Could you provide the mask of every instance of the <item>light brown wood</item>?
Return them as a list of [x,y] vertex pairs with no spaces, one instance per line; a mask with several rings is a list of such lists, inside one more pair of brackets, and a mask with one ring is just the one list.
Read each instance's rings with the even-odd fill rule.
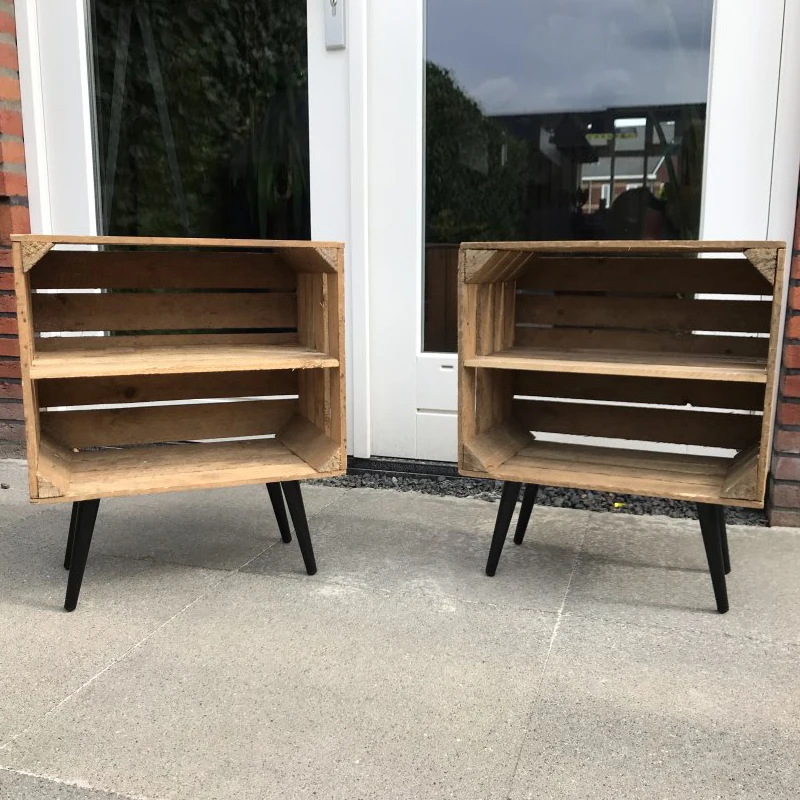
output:
[[339,475],[341,471],[321,474],[275,439],[218,443],[185,444],[71,453],[69,460],[69,483],[66,493],[60,497],[40,498],[44,502],[72,502],[77,500],[224,487],[288,480],[298,480]]
[[759,498],[758,462],[760,443],[757,442],[751,446],[740,451],[731,462],[722,485],[721,494],[725,498],[755,500]]
[[603,327],[637,329],[651,331],[706,331],[766,333],[770,330],[771,302],[754,300],[689,300],[652,297],[633,297],[549,295],[520,295],[517,304],[517,323],[575,326],[591,328]]
[[717,293],[724,286],[729,294],[760,295],[772,293],[772,281],[768,281],[744,258],[697,258],[689,256],[656,257],[636,256],[621,257],[609,256],[546,256],[537,258],[517,281],[517,289],[524,291],[545,291],[552,290],[578,292],[676,294]]
[[296,396],[298,391],[298,380],[306,371],[281,370],[277,371],[251,371],[224,373],[198,373],[186,375],[145,375],[58,379],[44,379],[38,381],[38,398],[41,408],[61,406],[118,404],[225,398],[249,398],[273,396]]
[[186,345],[175,347],[154,347],[129,351],[117,347],[109,350],[65,351],[38,354],[29,371],[34,379],[45,378],[94,377],[122,375],[185,374],[207,372],[232,372],[257,370],[308,369],[339,366],[339,360],[297,345],[219,345],[197,346]]
[[745,249],[745,255],[748,260],[765,279],[772,286],[775,282],[777,263],[777,252],[775,249],[759,248]]
[[708,253],[736,253],[755,248],[777,249],[785,247],[785,243],[778,241],[719,241],[633,240],[557,241],[542,241],[465,242],[461,244],[462,251],[481,250],[514,251],[553,254],[587,254],[592,255],[603,254],[618,255],[641,254],[653,256],[664,255]]
[[[344,248],[338,243],[204,240],[110,237],[17,237],[15,243],[15,287],[19,296],[24,393],[29,450],[30,495],[35,502],[55,502],[341,475],[346,457],[344,389]],[[52,250],[54,244],[128,248],[124,250]],[[42,256],[30,271],[23,270],[22,248]],[[135,331],[134,335],[92,335],[93,331]],[[67,331],[85,335],[49,336]],[[277,439],[279,434],[296,452]]]
[[230,239],[221,238],[163,237],[93,236],[26,234],[12,234],[10,238],[14,241],[24,242],[47,243],[55,245],[116,245],[140,247],[158,247],[199,248],[209,247],[231,249],[274,249],[278,250],[307,249],[343,249],[344,245],[340,242],[329,242],[298,240]]
[[275,434],[283,428],[296,411],[298,400],[260,400],[256,401],[204,403],[187,405],[172,405],[94,410],[41,412],[41,433],[53,441],[71,448],[84,449],[96,447],[147,444],[166,442],[194,441]]
[[464,444],[465,456],[465,462],[472,470],[487,472],[499,466],[533,441],[532,435],[514,421],[507,420],[498,424],[488,431],[477,436]]
[[19,248],[21,259],[21,267],[24,273],[30,271],[53,246],[51,242],[19,241]]
[[482,283],[502,281],[513,281],[523,273],[535,255],[530,253],[477,251],[464,250],[465,256],[462,269],[465,282],[470,283]]
[[74,251],[54,250],[42,259],[30,276],[31,288],[36,289],[271,289],[278,291],[294,291],[297,284],[297,274],[279,255],[270,253],[166,250],[162,251],[140,250],[115,252],[111,251]]
[[515,396],[562,398],[597,401],[652,404],[759,411],[763,408],[764,392],[762,385],[754,383],[735,383],[706,380],[690,380],[621,376],[592,375],[558,372],[537,372],[519,371],[514,374],[514,392]]
[[291,451],[301,458],[320,473],[333,472],[343,468],[343,457],[339,443],[334,441],[304,417],[298,414],[292,417],[288,422],[279,432],[276,438]]
[[[619,493],[661,497],[680,500],[761,508],[763,503],[756,500],[722,498],[721,487],[729,465],[729,459],[699,456],[544,442],[536,441],[492,471],[492,478],[527,483]],[[461,470],[463,474],[486,478],[486,473],[475,473],[468,470]]]
[[38,332],[68,331],[177,330],[249,329],[258,328],[294,328],[297,324],[296,299],[294,293],[229,293],[181,292],[159,293],[140,293],[34,294],[33,299],[33,323]]
[[695,411],[564,402],[516,400],[514,404],[514,418],[523,426],[533,432],[564,433],[576,435],[736,449],[746,447],[760,435],[762,420],[760,415]]
[[767,363],[765,359],[687,354],[590,350],[564,351],[555,349],[515,348],[498,353],[465,359],[465,366],[497,370],[519,370],[609,375],[717,380],[735,382],[767,383]]

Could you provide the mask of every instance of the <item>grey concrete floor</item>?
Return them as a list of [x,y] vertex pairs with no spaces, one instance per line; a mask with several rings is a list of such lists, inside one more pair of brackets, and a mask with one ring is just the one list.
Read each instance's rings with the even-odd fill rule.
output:
[[61,609],[67,576],[61,566],[70,506],[29,506],[22,462],[0,461],[0,479],[11,487],[0,492],[0,799],[80,799],[359,798],[798,798],[800,792],[800,531],[731,526],[730,613],[716,615],[697,522],[537,507],[524,545],[507,544],[495,578],[482,574],[497,506],[486,502],[377,490],[307,486],[304,491],[319,569],[315,577],[305,575],[296,542],[282,544],[263,487],[103,501],[79,605],[71,615]]

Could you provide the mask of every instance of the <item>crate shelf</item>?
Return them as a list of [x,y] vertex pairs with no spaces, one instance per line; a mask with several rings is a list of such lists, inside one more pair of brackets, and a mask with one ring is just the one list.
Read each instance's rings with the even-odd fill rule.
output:
[[712,379],[721,381],[767,383],[767,359],[758,357],[681,353],[654,353],[620,350],[563,350],[529,347],[513,347],[492,354],[465,358],[464,366],[473,368],[502,369],[623,376],[643,376],[682,379]]
[[342,474],[346,467],[344,407],[343,248],[337,243],[20,236],[14,242],[31,499],[37,502],[76,502],[107,497],[263,482],[282,482]]

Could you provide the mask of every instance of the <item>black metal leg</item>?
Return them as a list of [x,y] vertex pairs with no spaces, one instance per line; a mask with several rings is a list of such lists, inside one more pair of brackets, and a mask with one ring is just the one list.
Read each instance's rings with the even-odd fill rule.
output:
[[308,575],[314,575],[317,570],[305,511],[299,481],[285,481],[282,485],[288,507],[294,526],[295,532]]
[[100,499],[80,501],[74,505],[77,506],[67,588],[64,607],[68,611],[73,611],[77,604],[95,523],[100,501]]
[[726,575],[731,572],[730,557],[729,553],[727,532],[725,518],[725,510],[724,506],[717,505],[718,523],[720,529],[721,541],[724,569]]
[[292,539],[281,487],[281,483],[267,483],[267,488],[283,543],[289,543]]
[[532,511],[538,492],[539,486],[534,484],[526,484],[521,505],[514,537],[514,543],[518,545],[522,544],[529,522]]
[[721,518],[715,506],[711,504],[697,503],[697,509],[714,592],[719,613],[726,613],[729,609],[725,577],[725,571],[723,554]]
[[505,481],[503,488],[486,569],[486,574],[494,577],[519,494],[521,484],[517,482]]
[[78,515],[78,503],[74,502],[72,505],[71,517],[67,544],[66,547],[64,561],[64,569],[69,571],[71,562],[72,552]]

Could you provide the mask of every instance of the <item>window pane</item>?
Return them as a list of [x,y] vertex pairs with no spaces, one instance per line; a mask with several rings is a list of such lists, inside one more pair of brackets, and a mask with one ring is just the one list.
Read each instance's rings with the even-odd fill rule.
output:
[[456,351],[457,325],[455,308],[457,244],[474,240],[682,239],[698,237],[712,11],[712,0],[494,0],[427,0],[426,109],[426,230],[424,348],[429,351]]
[[197,0],[185,4],[160,0],[92,0],[92,37],[102,231],[108,234],[310,238],[306,17],[306,3],[295,0]]

